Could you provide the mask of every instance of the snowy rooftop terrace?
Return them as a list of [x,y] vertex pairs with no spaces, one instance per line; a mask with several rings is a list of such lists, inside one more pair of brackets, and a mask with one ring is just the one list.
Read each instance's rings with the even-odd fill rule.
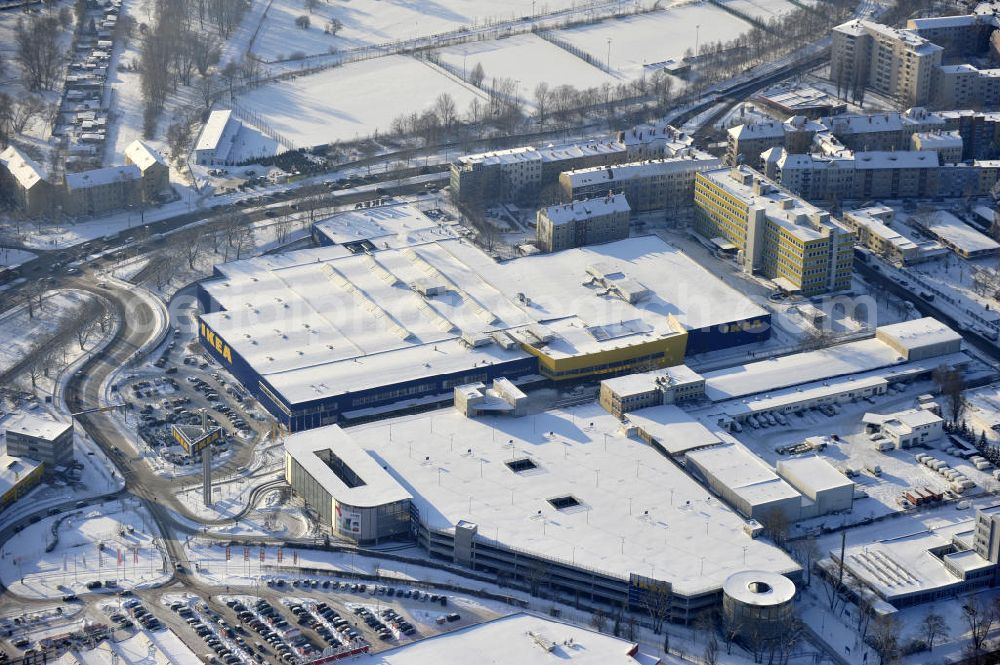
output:
[[[464,240],[454,239],[325,260],[318,249],[310,261],[272,269],[220,269],[229,276],[203,282],[203,289],[226,310],[202,315],[206,324],[284,395],[312,399],[358,389],[358,382],[384,386],[383,373],[416,378],[450,365],[459,368],[526,356],[520,349],[505,350],[495,344],[469,349],[460,342],[463,334],[475,336],[507,331],[524,339],[529,326],[553,334],[545,352],[557,358],[634,345],[678,333],[672,321],[689,330],[765,314],[763,310],[662,240],[651,236],[498,263]],[[588,269],[600,264],[611,282],[637,281],[649,292],[633,305],[590,282]],[[435,289],[434,295],[422,296],[417,289]],[[597,334],[614,326],[615,336]]]
[[[462,520],[477,524],[479,536],[568,564],[588,567],[622,579],[633,572],[671,582],[676,593],[694,595],[717,590],[733,570],[751,568],[787,573],[799,570],[796,563],[768,541],[752,539],[743,532],[744,520],[673,463],[641,441],[624,437],[619,421],[594,402],[570,409],[557,410],[520,418],[494,417],[471,419],[453,411],[409,416],[344,430],[413,494],[420,516],[432,529],[449,530]],[[505,464],[515,460],[529,460],[535,467],[518,473]],[[558,510],[550,500],[571,496],[578,504]]]
[[[495,662],[502,657],[502,661],[521,665],[548,665],[555,659],[574,665],[633,665],[658,662],[656,658],[638,653],[636,644],[585,628],[526,613],[518,613],[477,625],[446,633],[376,654],[366,660],[373,665],[439,665],[443,663],[480,663]],[[546,651],[544,645],[552,645],[553,651]]]
[[406,246],[443,238],[455,237],[455,233],[446,227],[440,226],[411,204],[399,204],[342,212],[317,222],[313,226],[314,230],[322,234],[334,244],[338,245],[365,240],[369,240],[378,245],[379,249]]

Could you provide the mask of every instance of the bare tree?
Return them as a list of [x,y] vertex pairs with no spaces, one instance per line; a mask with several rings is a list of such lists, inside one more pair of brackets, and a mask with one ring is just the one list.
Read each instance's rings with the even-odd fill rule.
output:
[[540,127],[544,127],[552,94],[548,85],[546,82],[540,82],[535,88],[534,92],[535,112],[538,123]]
[[998,619],[995,608],[982,602],[976,595],[968,596],[966,603],[962,607],[964,620],[969,630],[969,643],[967,647],[968,654],[974,663],[980,663],[986,652],[985,645],[987,637]]
[[665,584],[650,584],[649,588],[645,589],[642,598],[642,604],[648,613],[653,623],[653,629],[655,634],[659,634],[666,620],[670,617],[671,607],[671,594],[669,586]]
[[457,121],[457,108],[453,97],[448,93],[442,93],[435,99],[434,110],[441,124],[446,132],[450,132]]
[[58,18],[51,15],[39,14],[26,19],[19,19],[15,31],[15,57],[23,70],[25,83],[30,90],[50,89],[56,84],[63,57],[59,44],[60,27]]
[[805,586],[809,586],[811,582],[812,569],[813,565],[822,555],[814,536],[807,536],[794,542],[791,546],[794,553],[805,570]]
[[35,119],[44,115],[46,109],[46,105],[43,99],[36,95],[24,95],[12,101],[10,108],[10,127],[13,133],[18,134],[23,133],[29,124]]
[[331,35],[336,36],[343,28],[343,24],[340,20],[336,18],[332,18],[328,23],[325,31]]
[[320,4],[320,0],[303,0],[303,7],[310,13],[308,14],[313,14]]
[[599,632],[604,632],[607,627],[608,619],[604,611],[598,608],[593,611],[590,621],[590,626]]
[[899,626],[895,616],[883,613],[875,618],[870,640],[872,646],[880,660],[880,665],[895,662],[899,655]]
[[942,365],[933,370],[932,379],[936,384],[941,395],[946,399],[948,411],[952,424],[957,424],[965,407],[965,400],[964,396],[965,384],[962,374],[958,369]]
[[539,560],[532,560],[528,566],[525,574],[529,586],[530,592],[533,596],[538,596],[540,591],[542,582],[548,578],[549,573],[547,565],[543,562]]
[[477,62],[469,75],[469,81],[473,86],[480,87],[484,80],[485,76],[485,72],[481,62]]
[[296,18],[294,22],[296,26],[301,29],[306,30],[310,27],[311,23],[310,18],[306,15],[301,15]]
[[768,534],[777,545],[782,546],[786,541],[788,537],[790,526],[790,521],[784,511],[780,509],[774,509],[767,512],[758,519]]
[[189,269],[194,270],[196,263],[204,251],[204,232],[199,227],[193,227],[179,236],[175,245],[179,253],[187,262]]
[[943,616],[931,608],[923,618],[920,625],[923,631],[925,641],[929,651],[932,651],[935,643],[939,637],[943,639],[947,637],[948,633],[948,626]]

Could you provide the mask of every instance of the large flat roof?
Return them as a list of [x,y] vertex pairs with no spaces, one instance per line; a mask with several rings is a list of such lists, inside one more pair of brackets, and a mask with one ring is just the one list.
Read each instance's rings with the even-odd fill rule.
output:
[[[411,495],[369,455],[338,427],[330,427],[307,430],[289,435],[284,444],[285,451],[296,461],[339,502],[358,508],[371,507],[410,499]],[[333,454],[360,479],[361,484],[347,484],[322,457]]]
[[674,405],[660,405],[629,412],[626,416],[627,422],[633,423],[656,441],[670,454],[677,455],[698,448],[716,445],[722,442],[718,436],[682,409]]
[[6,492],[13,488],[31,473],[37,469],[41,463],[28,458],[20,457],[14,457],[4,454],[0,456],[0,495],[6,494]]
[[[676,593],[696,595],[718,589],[732,571],[753,568],[788,574],[800,568],[789,556],[766,540],[751,539],[743,530],[744,520],[671,461],[640,440],[624,436],[619,421],[593,402],[576,407],[517,418],[498,416],[470,419],[455,411],[407,416],[344,430],[412,493],[421,519],[433,530],[452,530],[461,520],[477,524],[480,536],[529,553],[595,569],[623,580],[632,572],[671,582]],[[530,458],[536,468],[515,474],[504,462]],[[549,499],[572,496],[580,505],[558,510]]]
[[72,423],[61,421],[47,416],[42,416],[26,412],[15,412],[0,423],[0,427],[6,432],[13,432],[49,440],[53,440],[72,427]]
[[878,339],[866,339],[813,351],[793,354],[705,373],[706,383],[706,395],[715,402],[738,398],[797,385],[866,371],[905,362],[898,352]]
[[341,212],[313,224],[314,230],[324,235],[331,242],[337,245],[365,240],[373,242],[380,249],[403,246],[449,237],[455,237],[455,233],[449,229],[438,224],[412,204],[398,204]]
[[730,443],[723,445],[715,446],[689,451],[685,455],[690,462],[711,475],[719,482],[752,506],[765,505],[775,501],[788,500],[801,501],[802,495],[778,475],[757,456],[740,443]]
[[656,663],[659,659],[639,653],[636,644],[585,628],[526,613],[519,613],[449,632],[375,654],[366,660],[373,665],[440,665],[444,663],[515,663],[519,665],[548,665],[556,661],[576,665],[635,665],[639,663]]
[[[525,357],[528,352],[492,344],[468,349],[461,336],[511,335],[527,340],[529,328],[552,336],[544,351],[555,358],[628,347],[678,333],[675,323],[689,330],[765,315],[764,310],[655,235],[498,263],[465,240],[450,239],[356,255],[316,251],[305,260],[272,266],[258,263],[220,267],[223,277],[205,281],[202,287],[225,311],[204,314],[203,321],[287,398],[294,402],[357,390],[364,385],[386,385],[386,374],[407,378],[439,373],[436,368],[460,368]],[[646,296],[631,304],[590,279],[597,268],[612,283],[643,287]]]
[[777,464],[778,473],[783,476],[787,472],[794,473],[798,480],[807,484],[809,488],[817,492],[847,487],[853,487],[854,483],[824,458],[814,455],[806,455],[779,460]]
[[925,227],[928,231],[946,243],[952,245],[970,253],[983,252],[991,252],[1000,250],[1000,244],[967,224],[948,211],[942,210],[935,210],[918,219],[918,223]]

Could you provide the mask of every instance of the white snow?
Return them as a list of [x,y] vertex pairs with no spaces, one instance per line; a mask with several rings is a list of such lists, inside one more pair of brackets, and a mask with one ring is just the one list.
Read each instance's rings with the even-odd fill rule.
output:
[[422,111],[432,106],[436,98],[443,93],[450,93],[462,113],[473,99],[484,95],[426,62],[404,56],[391,56],[333,68],[316,74],[257,88],[239,99],[239,104],[255,113],[297,147],[312,146],[342,140],[353,140],[388,131],[394,118],[402,114]]
[[688,48],[695,50],[696,42],[701,45],[716,41],[728,41],[752,28],[750,24],[711,4],[706,3],[686,5],[622,19],[609,20],[556,32],[556,36],[580,48],[601,61],[607,62],[610,38],[610,68],[629,78],[638,78],[642,73],[645,65],[683,57]]
[[0,247],[0,267],[4,266],[13,268],[32,260],[38,255],[28,251],[6,247]]
[[786,0],[726,0],[724,4],[728,7],[752,17],[766,22],[770,19],[787,13],[795,9],[795,6]]
[[519,95],[527,101],[533,104],[535,87],[540,83],[547,83],[552,88],[560,85],[567,84],[579,89],[598,87],[605,83],[613,84],[618,82],[616,78],[536,35],[529,33],[495,41],[470,42],[441,49],[438,53],[442,60],[456,71],[471,72],[478,63],[482,65],[487,82],[493,78],[505,77],[519,82]]
[[[133,588],[161,582],[169,577],[165,572],[165,560],[151,519],[137,501],[122,499],[48,518],[29,526],[6,542],[0,550],[0,579],[7,588],[20,595],[35,598],[56,598],[64,594],[84,591],[86,583],[95,580],[117,580],[120,588]],[[53,540],[53,526],[57,523],[58,541],[51,552],[44,551]]]

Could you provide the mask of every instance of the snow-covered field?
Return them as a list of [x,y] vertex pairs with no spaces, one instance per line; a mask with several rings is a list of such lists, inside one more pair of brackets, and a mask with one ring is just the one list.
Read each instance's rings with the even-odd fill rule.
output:
[[796,7],[786,0],[726,0],[725,5],[728,7],[747,15],[766,22],[773,17],[776,17],[789,12]]
[[[337,2],[321,3],[311,15],[304,9],[300,0],[273,0],[251,51],[266,61],[285,59],[295,52],[311,55],[328,53],[332,47],[338,50],[379,44],[446,32],[465,27],[471,27],[530,15],[534,5],[537,15],[587,4],[576,0],[544,0],[534,3],[530,0],[507,0],[501,3],[490,0],[440,0],[420,3],[409,0],[353,0],[349,3]],[[343,26],[336,36],[325,34],[324,29],[331,19],[339,20]],[[295,19],[303,15],[310,16],[310,29],[302,30],[295,25]]]
[[717,41],[728,41],[751,29],[752,25],[713,5],[705,3],[687,5],[627,18],[607,20],[591,25],[582,26],[556,32],[556,36],[580,48],[596,58],[607,62],[610,38],[610,67],[629,79],[640,78],[645,65],[683,57],[688,48],[694,50],[697,42],[702,45]]
[[299,147],[319,145],[339,140],[351,140],[366,137],[376,132],[386,133],[395,117],[429,108],[441,93],[450,93],[459,112],[464,112],[473,98],[482,94],[431,64],[404,56],[391,56],[337,67],[316,74],[257,88],[239,99],[240,105],[255,112],[276,130]]
[[495,77],[503,77],[520,81],[520,95],[531,103],[536,85],[543,82],[552,87],[567,84],[579,89],[598,87],[605,83],[618,83],[616,78],[534,34],[524,34],[500,40],[475,42],[448,47],[438,51],[442,61],[459,71],[471,72],[477,64],[481,64],[488,80]]
[[[20,595],[38,598],[52,598],[84,591],[87,583],[93,580],[116,581],[119,588],[133,588],[160,582],[169,577],[151,518],[136,500],[121,499],[46,519],[31,525],[5,543],[0,552],[0,579],[7,588]],[[46,551],[56,535],[58,539],[51,551]]]

